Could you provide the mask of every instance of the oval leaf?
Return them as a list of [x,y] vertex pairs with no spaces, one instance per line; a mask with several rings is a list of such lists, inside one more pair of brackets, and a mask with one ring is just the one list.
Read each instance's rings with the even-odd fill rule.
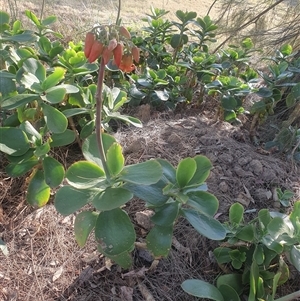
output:
[[27,192],[26,197],[27,202],[33,206],[41,207],[45,205],[48,201],[50,197],[50,188],[46,183],[44,177],[44,172],[41,170],[37,170],[31,179],[28,188]]
[[193,159],[188,157],[180,161],[176,171],[176,179],[179,187],[182,188],[186,186],[188,186],[187,185],[193,177],[196,171],[197,167],[196,161]]
[[76,138],[74,131],[68,129],[64,132],[62,133],[53,133],[51,137],[52,140],[50,144],[51,147],[57,147],[66,145],[70,144],[75,141],[75,136]]
[[163,226],[155,225],[150,231],[146,238],[147,246],[148,249],[152,252],[155,257],[167,256],[169,253],[171,246],[172,242],[173,230],[173,225],[171,226]]
[[106,156],[106,160],[107,166],[111,176],[115,176],[119,174],[122,170],[123,169],[125,160],[123,155],[122,152],[122,148],[120,144],[118,143],[113,143],[109,149],[108,150]]
[[221,293],[224,299],[225,300],[236,301],[240,301],[240,298],[238,294],[235,289],[230,286],[226,284],[222,284],[221,286],[220,284],[219,290]]
[[[96,137],[96,133],[94,133],[86,139],[83,144],[82,149],[83,154],[86,160],[91,161],[95,163],[99,166],[102,167],[102,162],[100,158],[97,141]],[[115,138],[112,136],[105,133],[102,133],[102,140],[105,154],[112,144],[116,142]]]
[[121,187],[117,187],[115,188],[109,188],[105,189],[105,191],[100,193],[94,198],[93,203],[94,207],[98,210],[103,211],[111,210],[119,207],[123,205],[133,198],[133,194],[128,190]]
[[189,185],[202,184],[208,178],[212,165],[211,161],[205,156],[201,155],[198,155],[193,158],[195,161],[197,165],[197,168],[195,173],[193,177],[189,183]]
[[43,167],[45,175],[45,182],[52,188],[56,187],[60,185],[64,178],[65,173],[63,165],[55,159],[51,157],[45,157],[43,161]]
[[40,105],[42,106],[45,121],[50,131],[54,133],[62,133],[66,131],[68,123],[68,121],[64,114],[60,112],[60,111],[53,107],[44,103]]
[[187,201],[187,205],[191,206],[193,208],[208,215],[212,216],[217,212],[219,205],[217,198],[213,195],[207,192],[203,191],[193,191],[195,192],[188,193],[189,200]]
[[238,203],[234,203],[236,204],[231,205],[229,212],[229,220],[231,224],[235,225],[239,225],[241,222],[243,218],[244,211],[244,207],[240,204]]
[[0,135],[1,139],[0,144],[0,151],[12,156],[20,156],[24,154],[29,150],[30,146],[29,140],[28,139],[25,133],[20,129],[16,128],[4,127],[0,127]]
[[56,67],[55,69],[54,67],[54,72],[48,76],[42,84],[43,89],[46,90],[55,86],[64,78],[65,71],[66,70],[60,67]]
[[25,162],[11,163],[7,166],[6,166],[5,170],[8,175],[14,177],[18,177],[23,175],[29,171],[35,166],[39,163],[39,160],[35,158],[32,158],[32,159],[24,161]]
[[105,173],[104,172],[99,166],[92,162],[84,161],[78,161],[70,166],[66,173],[66,179],[70,185],[74,187],[79,189],[83,189],[90,188],[98,184],[99,182],[104,180]]
[[92,230],[94,229],[98,215],[98,213],[90,211],[84,211],[79,213],[76,217],[74,225],[75,238],[79,246],[82,247],[84,246],[89,235]]
[[71,214],[75,212],[81,208],[89,202],[91,202],[98,191],[90,190],[79,190],[70,186],[62,186],[56,193],[54,203],[56,210],[63,215],[67,215]]
[[218,289],[214,286],[208,283],[201,280],[195,279],[189,279],[184,281],[181,285],[182,289],[189,294],[196,297],[205,298],[217,301],[224,301],[224,299],[222,295]]
[[96,222],[95,231],[95,235],[97,243],[99,244],[100,250],[103,250],[106,254],[111,255],[118,255],[125,252],[132,248],[135,242],[136,236],[134,228],[132,223],[126,212],[119,208],[113,209],[113,210],[100,212]]
[[200,234],[210,239],[216,240],[220,240],[224,239],[226,235],[226,231],[225,229],[220,222],[211,217],[195,211],[194,210],[186,209],[182,209],[182,213],[183,215]]
[[144,162],[127,166],[125,166],[119,175],[119,178],[124,181],[127,182],[145,185],[150,185],[155,183],[158,182],[162,175],[162,168],[160,164],[156,161],[154,160],[150,160],[145,162]]
[[42,96],[42,99],[52,104],[56,104],[62,102],[64,99],[66,95],[66,89],[58,86],[59,87],[55,87],[49,88],[49,89],[45,91],[45,95]]
[[162,206],[158,208],[158,211],[151,217],[151,221],[157,225],[162,226],[168,226],[173,225],[177,218],[179,209],[179,203],[177,202],[172,202],[174,203],[169,203]]

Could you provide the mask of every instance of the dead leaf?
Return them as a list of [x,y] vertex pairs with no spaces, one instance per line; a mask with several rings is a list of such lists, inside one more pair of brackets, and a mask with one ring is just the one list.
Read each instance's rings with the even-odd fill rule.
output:
[[154,297],[152,295],[148,289],[145,285],[139,282],[138,285],[138,287],[141,293],[145,300],[146,301],[155,301]]
[[52,278],[53,283],[54,282],[58,279],[59,279],[63,272],[63,266],[61,266],[54,274]]
[[91,267],[89,266],[87,267],[82,271],[78,277],[78,280],[80,284],[82,284],[88,281],[92,276],[94,272],[94,269]]
[[141,269],[133,270],[127,273],[123,274],[122,273],[122,277],[133,277],[144,278],[145,276],[145,272],[149,271],[148,270],[147,268],[143,267]]
[[121,292],[121,300],[126,301],[133,301],[133,288],[125,286],[121,286],[120,288]]
[[184,253],[188,255],[187,258],[190,264],[192,264],[192,254],[190,249],[186,247],[185,247],[174,237],[173,236],[172,243],[172,244],[179,252]]

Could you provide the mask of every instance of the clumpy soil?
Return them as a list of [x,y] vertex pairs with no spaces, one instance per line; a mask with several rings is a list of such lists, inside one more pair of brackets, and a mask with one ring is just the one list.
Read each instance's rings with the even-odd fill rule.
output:
[[[36,210],[28,206],[24,200],[26,188],[26,178],[12,179],[6,176],[4,170],[5,161],[1,159],[0,186],[0,236],[7,244],[10,253],[8,257],[0,254],[0,300],[18,300],[23,301],[41,300],[106,301],[113,300],[128,301],[157,300],[188,301],[197,299],[185,294],[179,285],[188,278],[202,279],[213,283],[221,271],[211,255],[215,243],[202,237],[184,220],[179,220],[175,227],[172,248],[168,257],[154,262],[149,253],[139,246],[143,242],[148,230],[147,220],[149,213],[140,200],[136,199],[124,207],[135,223],[138,240],[137,249],[133,252],[134,266],[128,270],[123,270],[98,253],[92,237],[85,248],[80,249],[75,242],[73,233],[74,215],[63,217],[56,212],[51,202],[43,208]],[[252,218],[260,208],[279,209],[274,192],[275,188],[290,189],[296,194],[294,200],[299,199],[300,193],[298,167],[279,153],[270,153],[250,142],[247,124],[237,127],[221,121],[214,122],[214,112],[204,106],[200,109],[186,108],[172,112],[155,112],[145,105],[129,113],[140,117],[144,124],[144,128],[137,128],[121,126],[114,135],[123,147],[127,165],[155,158],[163,158],[169,160],[175,167],[182,158],[195,156],[199,154],[207,156],[214,165],[207,182],[209,191],[217,196],[220,204],[216,218],[222,221],[226,219],[230,205],[236,202],[241,202]],[[67,149],[58,150],[56,155],[67,166],[82,157],[75,143]],[[298,289],[300,284],[299,275],[292,274],[290,282],[278,291],[280,296]]]

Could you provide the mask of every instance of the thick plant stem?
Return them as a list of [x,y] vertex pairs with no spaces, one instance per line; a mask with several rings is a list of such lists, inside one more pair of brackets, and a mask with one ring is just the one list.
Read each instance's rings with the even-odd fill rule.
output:
[[295,292],[280,298],[273,300],[276,301],[289,301],[296,300],[294,299],[300,297],[300,290]]
[[103,168],[105,172],[107,180],[111,179],[110,178],[110,174],[106,163],[106,157],[103,145],[102,138],[101,124],[102,108],[103,103],[102,96],[103,85],[105,66],[104,61],[101,56],[101,60],[99,70],[97,87],[96,98],[96,134],[97,144],[101,161],[102,161]]

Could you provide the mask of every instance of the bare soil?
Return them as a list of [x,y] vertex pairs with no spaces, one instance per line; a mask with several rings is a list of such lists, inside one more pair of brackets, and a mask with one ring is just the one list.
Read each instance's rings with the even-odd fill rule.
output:
[[[171,252],[167,258],[154,262],[147,252],[137,246],[134,252],[134,266],[129,270],[123,270],[99,254],[92,238],[88,241],[87,246],[81,249],[76,244],[73,233],[74,215],[63,217],[55,211],[52,201],[46,207],[36,210],[25,203],[26,177],[16,179],[8,178],[4,171],[6,163],[2,155],[0,162],[0,236],[7,244],[10,254],[6,257],[0,252],[0,301],[67,301],[118,301],[191,301],[196,299],[184,293],[180,287],[181,282],[189,278],[197,278],[213,282],[221,271],[211,256],[215,244],[196,233],[183,219],[176,224]],[[251,143],[248,130],[250,120],[244,119],[243,125],[236,127],[216,119],[215,103],[207,99],[200,108],[188,107],[179,108],[174,112],[157,112],[146,106],[129,110],[130,114],[137,116],[144,122],[143,129],[121,126],[114,135],[123,147],[127,165],[158,157],[168,159],[175,167],[182,158],[199,154],[205,155],[212,161],[213,169],[207,182],[210,192],[216,195],[220,203],[216,219],[225,220],[231,203],[240,202],[248,210],[249,218],[253,217],[260,208],[278,209],[278,204],[275,200],[274,188],[290,189],[295,192],[295,200],[300,198],[299,167],[288,161],[285,155],[278,153],[271,153],[263,150],[263,143],[273,139],[266,124],[261,127],[261,146],[256,146]],[[59,13],[61,20],[65,20],[65,24],[70,24],[67,16],[78,16],[77,22],[86,22],[91,11],[77,12],[83,7],[88,7],[108,17],[109,5],[115,6],[115,1],[111,1],[100,7],[89,1],[78,4],[57,0],[48,5],[46,9],[56,8],[52,13]],[[135,222],[139,243],[143,242],[147,232],[147,212],[142,202],[136,199],[124,207]],[[165,9],[173,8],[198,11],[200,16],[213,1],[187,1],[180,3],[170,0],[163,2]],[[81,158],[80,151],[77,145],[73,144],[68,148],[57,150],[56,156],[66,166]],[[300,288],[299,273],[291,273],[291,281],[277,292],[281,296]],[[127,20],[143,14],[147,6],[163,3],[156,1],[143,1],[139,11],[127,16]],[[139,5],[135,1],[134,6],[123,3],[127,10],[138,9]],[[34,3],[26,2],[27,8],[38,10]],[[1,0],[0,5],[8,5]],[[26,8],[24,2],[20,10]],[[74,28],[69,28],[70,32],[74,32]],[[111,16],[116,12],[111,10]]]
[[[51,203],[43,208],[35,210],[25,203],[26,178],[16,179],[7,178],[1,165],[0,220],[0,236],[7,243],[10,253],[7,258],[0,253],[0,300],[77,300],[123,300],[177,300],[181,301],[196,300],[184,293],[179,285],[187,278],[198,278],[213,282],[221,271],[211,256],[211,252],[215,244],[200,236],[183,219],[177,223],[171,252],[168,258],[159,260],[154,268],[153,260],[147,252],[137,246],[134,255],[134,266],[129,270],[122,270],[97,252],[96,246],[91,238],[86,247],[81,249],[77,246],[73,235],[74,215],[65,217],[58,214]],[[114,135],[122,145],[126,156],[126,163],[130,164],[158,157],[167,159],[176,166],[180,159],[198,154],[206,155],[212,162],[214,167],[207,182],[210,191],[219,198],[220,206],[216,218],[221,220],[226,218],[229,206],[235,202],[243,203],[251,219],[260,208],[278,209],[273,193],[275,188],[290,189],[296,193],[295,199],[300,197],[299,171],[279,153],[271,154],[251,144],[246,124],[240,128],[221,121],[212,123],[214,113],[209,103],[205,103],[201,109],[184,108],[175,112],[155,112],[145,105],[130,112],[144,120],[144,125],[142,129],[121,126]],[[142,202],[135,199],[125,208],[135,222],[139,242],[143,242],[147,232],[146,217],[147,213]],[[56,155],[67,165],[80,158],[78,147],[76,144]],[[300,285],[299,278],[292,274],[290,283],[281,289],[280,295]]]

